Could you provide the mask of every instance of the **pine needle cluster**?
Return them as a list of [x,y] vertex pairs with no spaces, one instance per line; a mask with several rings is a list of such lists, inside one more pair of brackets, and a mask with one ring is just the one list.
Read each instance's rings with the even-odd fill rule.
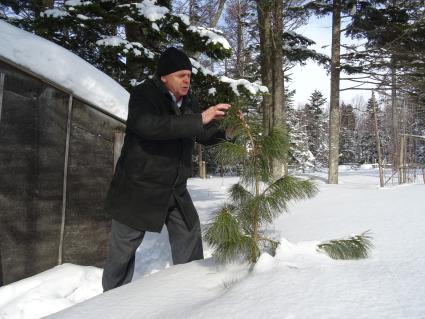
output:
[[373,246],[371,239],[370,232],[366,231],[361,234],[350,237],[351,238],[343,239],[331,240],[318,245],[318,250],[327,253],[331,258],[336,259],[341,259],[345,260],[350,259],[359,259],[368,258],[370,250]]
[[239,183],[233,185],[229,192],[231,203],[223,206],[212,221],[205,233],[205,239],[214,249],[215,255],[222,261],[228,261],[237,257],[242,257],[255,264],[262,251],[266,251],[273,254],[279,242],[266,236],[264,230],[278,215],[288,210],[288,203],[293,200],[298,200],[312,197],[317,193],[317,187],[311,181],[298,179],[290,176],[285,176],[274,180],[272,166],[273,160],[283,158],[288,146],[287,138],[282,128],[275,128],[268,134],[264,134],[261,125],[256,121],[247,117],[240,117],[240,105],[233,105],[222,124],[225,129],[233,134],[233,140],[220,143],[214,148],[214,153],[218,161],[229,165],[242,164],[242,174]]

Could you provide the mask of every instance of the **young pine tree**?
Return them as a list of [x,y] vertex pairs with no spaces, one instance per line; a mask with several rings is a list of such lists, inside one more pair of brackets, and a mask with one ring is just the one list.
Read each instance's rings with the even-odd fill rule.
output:
[[[242,164],[242,172],[240,181],[232,186],[229,192],[231,202],[223,205],[205,232],[205,240],[213,247],[216,257],[221,261],[228,261],[238,257],[242,257],[251,263],[255,263],[262,252],[269,252],[273,255],[279,242],[267,236],[265,229],[280,214],[288,210],[288,201],[310,198],[318,192],[315,184],[308,180],[303,180],[287,175],[276,180],[273,177],[271,164],[274,159],[281,156],[286,151],[288,144],[287,138],[282,129],[276,127],[266,135],[259,123],[241,115],[239,106],[234,104],[223,121],[223,127],[233,133],[234,141],[224,141],[215,148],[216,157],[220,162],[230,164]],[[319,244],[317,249],[328,254],[331,258],[340,259],[355,259],[367,257],[369,248],[371,247],[370,238],[367,232],[347,239],[333,240]]]
[[239,117],[239,109],[235,104],[223,122],[224,128],[233,130],[234,142],[224,141],[216,147],[215,152],[218,160],[230,164],[242,163],[243,170],[240,182],[231,187],[230,194],[232,202],[223,206],[206,232],[205,237],[208,243],[214,247],[218,258],[225,261],[241,255],[252,263],[256,262],[262,251],[274,251],[279,242],[267,237],[264,231],[264,226],[271,223],[279,214],[287,210],[288,201],[312,197],[317,191],[316,186],[310,181],[302,180],[289,176],[285,176],[276,180],[273,179],[271,163],[273,159],[281,157],[286,150],[288,142],[283,130],[276,128],[266,135],[262,134],[262,128],[257,121]]

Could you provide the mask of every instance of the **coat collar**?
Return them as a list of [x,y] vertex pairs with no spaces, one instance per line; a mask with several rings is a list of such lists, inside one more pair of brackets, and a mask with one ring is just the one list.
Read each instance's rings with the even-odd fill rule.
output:
[[169,102],[170,106],[175,114],[177,115],[190,113],[194,113],[190,106],[192,100],[190,91],[186,96],[182,96],[183,100],[180,109],[174,101],[169,91],[168,90],[161,81],[159,77],[155,74],[152,80],[155,86],[156,86]]

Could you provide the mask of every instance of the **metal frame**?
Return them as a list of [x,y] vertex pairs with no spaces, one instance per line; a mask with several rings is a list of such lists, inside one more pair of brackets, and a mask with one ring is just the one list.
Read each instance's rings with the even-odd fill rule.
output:
[[3,100],[3,93],[4,89],[5,75],[4,73],[0,73],[0,125],[1,123],[2,108]]
[[[65,93],[70,95],[74,95],[74,93],[60,85],[24,67],[2,56],[0,56],[0,61],[1,61],[12,66],[21,71],[31,75],[36,78],[52,86]],[[106,115],[111,117],[120,122],[126,125],[126,121],[120,118],[115,115],[104,110],[94,105],[90,102],[83,98],[77,95],[75,95],[76,98],[91,107]]]

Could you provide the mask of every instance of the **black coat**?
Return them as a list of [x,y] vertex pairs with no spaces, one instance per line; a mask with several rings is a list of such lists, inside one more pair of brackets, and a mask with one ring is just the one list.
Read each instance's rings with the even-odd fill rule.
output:
[[165,221],[171,196],[174,196],[187,225],[190,230],[198,219],[197,213],[186,187],[187,179],[191,176],[192,166],[192,153],[195,140],[203,144],[212,144],[224,138],[223,132],[218,129],[218,122],[213,122],[204,126],[197,101],[190,95],[183,97],[183,103],[179,110],[168,91],[157,78],[145,81],[134,89],[130,96],[126,133],[123,146],[107,196],[105,208],[115,220],[134,228],[146,231],[160,232]]

